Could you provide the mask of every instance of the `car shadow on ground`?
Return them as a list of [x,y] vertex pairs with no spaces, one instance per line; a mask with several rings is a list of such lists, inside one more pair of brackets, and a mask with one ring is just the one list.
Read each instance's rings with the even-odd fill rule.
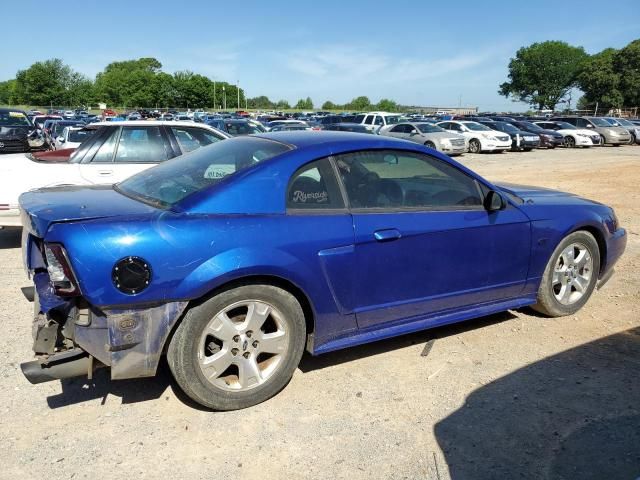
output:
[[634,480],[640,477],[640,383],[637,378],[640,367],[640,328],[634,328],[566,351],[529,365],[476,390],[468,396],[464,405],[435,426],[435,435],[444,453],[452,480],[518,479],[589,480],[603,479]]
[[512,312],[507,311],[459,323],[421,331],[405,335],[345,349],[317,356],[313,356],[307,353],[303,357],[299,367],[301,371],[306,372],[334,366],[344,363],[380,354],[437,339],[457,335],[464,332],[482,328],[517,318]]
[[95,370],[92,381],[82,377],[61,380],[62,393],[47,397],[48,408],[54,409],[98,399],[102,400],[102,404],[106,403],[109,396],[119,397],[123,405],[160,399],[164,395],[168,401],[167,389],[171,389],[177,398],[183,403],[189,407],[200,410],[207,410],[186,396],[175,382],[170,371],[165,359],[162,359],[159,365],[157,375],[152,377],[124,380],[111,380],[109,370],[104,368]]
[[0,249],[5,249],[20,248],[21,244],[21,239],[22,229],[18,228],[7,228],[5,229],[0,229]]
[[[105,404],[109,396],[120,397],[123,404],[127,404],[160,399],[166,392],[168,388],[186,405],[195,409],[208,410],[188,398],[175,382],[164,357],[160,363],[156,377],[111,381],[108,369],[99,369],[94,372],[93,379],[79,378],[66,379],[61,381],[62,392],[47,398],[47,405],[53,409],[99,399]],[[306,354],[301,361],[300,370],[306,372],[329,367],[361,358],[385,353],[390,351],[425,342],[432,339],[443,337],[517,318],[510,311],[501,313],[462,323],[419,332],[326,354],[316,357]]]

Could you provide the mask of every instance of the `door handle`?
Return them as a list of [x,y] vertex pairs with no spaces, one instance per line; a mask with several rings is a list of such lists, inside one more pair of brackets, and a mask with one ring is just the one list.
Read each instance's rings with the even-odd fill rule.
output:
[[99,170],[98,173],[101,176],[109,176],[113,174],[113,170]]
[[384,242],[396,240],[401,238],[401,233],[397,229],[394,228],[390,229],[379,230],[374,232],[374,238],[380,242]]

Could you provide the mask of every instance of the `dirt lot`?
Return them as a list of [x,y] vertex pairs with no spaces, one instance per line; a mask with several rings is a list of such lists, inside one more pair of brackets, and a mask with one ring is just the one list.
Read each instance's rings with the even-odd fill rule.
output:
[[[635,479],[640,477],[640,184],[640,147],[607,147],[588,150],[563,150],[497,155],[465,155],[460,161],[488,178],[568,190],[613,206],[629,234],[628,248],[613,278],[577,316],[551,320],[520,310],[314,358],[306,357],[289,386],[272,400],[251,409],[226,414],[200,410],[176,389],[165,365],[157,378],[110,383],[103,370],[91,384],[78,380],[31,386],[21,375],[18,363],[31,358],[30,306],[18,289],[26,283],[20,260],[19,235],[0,231],[0,260],[4,279],[0,287],[0,322],[4,333],[0,339],[0,449],[2,460],[0,478],[22,479],[115,478],[213,478],[486,479]],[[438,337],[428,357],[420,357],[425,340]]]

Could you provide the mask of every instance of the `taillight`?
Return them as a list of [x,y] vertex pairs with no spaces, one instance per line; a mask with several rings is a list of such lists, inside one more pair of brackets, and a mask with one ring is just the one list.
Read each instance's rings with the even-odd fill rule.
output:
[[49,274],[50,281],[56,294],[60,296],[76,296],[81,294],[78,286],[77,280],[74,274],[66,252],[63,246],[59,244],[45,244],[44,248],[47,266],[47,270]]

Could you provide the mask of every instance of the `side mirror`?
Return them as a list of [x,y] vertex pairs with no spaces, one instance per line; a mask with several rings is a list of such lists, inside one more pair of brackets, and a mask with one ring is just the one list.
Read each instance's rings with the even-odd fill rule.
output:
[[418,132],[416,130],[412,130],[410,133],[411,137],[412,136],[418,135]]
[[60,143],[65,143],[65,139],[61,137],[59,137],[58,140]]
[[500,193],[492,190],[487,193],[484,202],[484,206],[487,211],[492,212],[504,209],[506,206],[506,202]]
[[587,124],[586,127],[589,128],[593,128],[593,125],[591,124]]

